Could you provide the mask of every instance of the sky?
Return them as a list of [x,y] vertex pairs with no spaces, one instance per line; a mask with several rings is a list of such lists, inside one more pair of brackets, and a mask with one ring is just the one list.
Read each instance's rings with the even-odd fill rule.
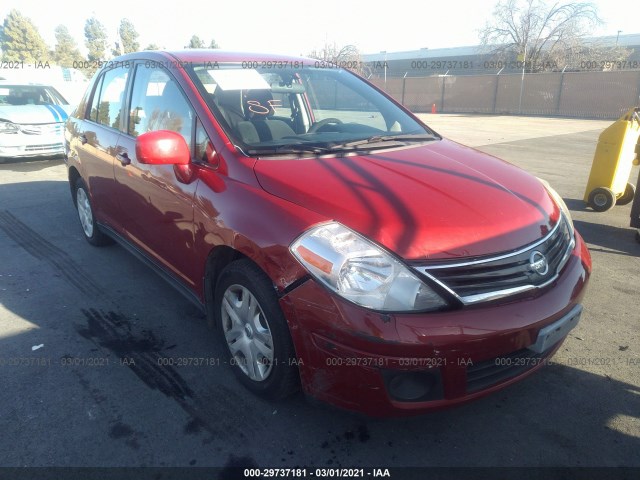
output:
[[[478,31],[490,20],[497,0],[459,0],[436,2],[405,0],[401,2],[350,0],[324,0],[320,2],[307,2],[300,0],[255,0],[176,2],[137,0],[111,0],[100,2],[69,0],[46,2],[39,0],[3,0],[0,6],[0,22],[13,7],[31,19],[51,49],[55,44],[54,28],[61,24],[66,25],[83,53],[87,53],[84,44],[84,25],[87,18],[94,15],[105,25],[111,40],[115,41],[120,18],[129,18],[140,35],[139,40],[142,48],[151,43],[170,49],[183,48],[195,33],[208,45],[212,37],[223,49],[298,55],[305,55],[328,44],[345,45],[354,43],[362,53],[372,53],[478,45]],[[600,15],[606,23],[591,35],[608,35],[640,33],[638,16],[628,11],[634,0],[596,0]]]

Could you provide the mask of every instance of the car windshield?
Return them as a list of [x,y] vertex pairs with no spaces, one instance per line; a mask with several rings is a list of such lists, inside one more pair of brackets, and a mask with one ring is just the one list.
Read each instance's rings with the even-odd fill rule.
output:
[[13,106],[36,105],[66,105],[68,104],[54,88],[45,86],[31,85],[0,85],[0,106]]
[[440,137],[413,118],[365,81],[345,69],[308,66],[302,62],[270,61],[191,66],[190,73],[199,90],[231,139],[247,155],[274,155],[287,154],[314,155],[332,152],[370,150],[436,140]]

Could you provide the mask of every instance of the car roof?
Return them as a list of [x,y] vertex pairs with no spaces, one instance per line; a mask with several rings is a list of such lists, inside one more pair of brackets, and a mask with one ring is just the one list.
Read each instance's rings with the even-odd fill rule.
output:
[[318,60],[300,56],[291,56],[279,54],[267,53],[233,51],[216,49],[184,49],[186,50],[147,51],[137,52],[118,57],[113,61],[140,58],[146,58],[163,57],[167,59],[183,62],[192,62],[196,63],[207,62],[227,62],[231,63],[247,61],[287,61],[312,62]]
[[47,87],[51,88],[52,86],[53,85],[39,83],[35,82],[13,81],[9,79],[5,79],[0,77],[0,86],[30,86]]

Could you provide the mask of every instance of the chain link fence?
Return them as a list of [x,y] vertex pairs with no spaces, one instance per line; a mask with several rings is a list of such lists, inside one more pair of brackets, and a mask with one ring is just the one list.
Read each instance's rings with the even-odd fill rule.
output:
[[552,73],[448,76],[372,78],[372,82],[414,112],[431,112],[434,104],[438,113],[512,114],[608,119],[618,118],[630,108],[640,105],[640,70],[601,72],[556,72]]

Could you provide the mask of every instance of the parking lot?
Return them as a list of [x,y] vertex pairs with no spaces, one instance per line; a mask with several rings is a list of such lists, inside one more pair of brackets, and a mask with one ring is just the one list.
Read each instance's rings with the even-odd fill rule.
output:
[[[149,269],[119,246],[95,249],[84,240],[70,196],[64,163],[60,159],[0,164],[0,432],[0,457],[4,466],[196,466],[254,465],[263,467],[322,466],[332,467],[381,466],[640,466],[640,248],[629,225],[630,204],[599,214],[585,208],[582,199],[598,135],[610,121],[457,115],[423,115],[428,124],[447,137],[508,160],[549,181],[567,201],[577,228],[590,246],[594,267],[581,321],[549,365],[527,379],[496,394],[455,409],[412,418],[370,419],[308,402],[300,395],[280,403],[268,403],[246,392],[225,364],[182,365],[179,358],[221,358],[221,347],[215,331],[209,330],[200,312]],[[632,182],[638,177],[638,167],[633,167]]]

